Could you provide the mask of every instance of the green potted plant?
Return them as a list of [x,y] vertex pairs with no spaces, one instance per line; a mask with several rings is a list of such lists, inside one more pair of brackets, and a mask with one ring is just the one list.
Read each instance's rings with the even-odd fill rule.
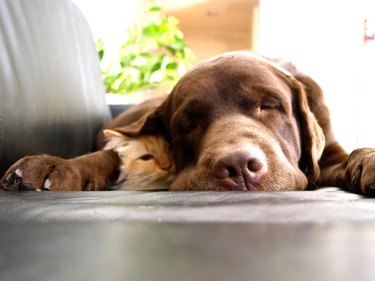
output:
[[105,44],[101,39],[97,43],[97,47],[101,63],[103,80],[106,88],[107,93],[122,94],[127,95],[139,91],[144,91],[162,85],[175,83],[187,70],[194,58],[193,52],[187,45],[185,41],[184,36],[178,26],[179,20],[173,16],[166,16],[162,14],[161,7],[156,0],[147,0],[144,17],[138,22],[136,22],[128,29],[126,38],[118,53],[118,60],[103,64],[103,59],[106,55]]

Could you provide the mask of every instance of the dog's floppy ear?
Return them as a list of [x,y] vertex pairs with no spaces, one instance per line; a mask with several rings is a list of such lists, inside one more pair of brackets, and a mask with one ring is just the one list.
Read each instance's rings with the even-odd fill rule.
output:
[[[301,144],[302,155],[299,164],[301,169],[306,175],[309,180],[309,185],[313,184],[318,180],[320,173],[319,165],[318,163],[325,147],[325,138],[324,133],[311,109],[308,101],[306,89],[304,88],[309,85],[304,85],[301,81],[297,81],[299,76],[296,76],[294,88],[294,92],[296,116],[300,126]],[[311,97],[315,93],[309,93],[308,93]],[[320,91],[320,88],[316,89]]]
[[[163,96],[162,97],[150,99],[138,105],[136,105],[124,111],[106,124],[103,129],[112,129],[124,135],[131,137],[135,137],[144,134],[154,134],[158,135],[166,133],[165,132],[163,120],[164,108],[163,103],[167,97]],[[97,136],[97,150],[102,149],[106,143],[106,137],[103,130],[100,130]]]
[[287,71],[288,80],[292,85],[294,93],[294,102],[296,118],[300,125],[301,147],[301,151],[302,153],[299,164],[300,168],[305,174],[309,180],[308,187],[313,187],[319,178],[320,174],[319,161],[323,153],[326,142],[326,137],[330,138],[330,135],[326,135],[330,130],[329,113],[327,108],[324,103],[322,90],[314,80],[300,72],[294,65],[288,61],[281,59],[273,59],[272,61]]
[[162,108],[158,107],[143,114],[139,119],[128,125],[121,127],[116,128],[116,131],[121,133],[127,136],[134,137],[141,135],[150,134],[160,134],[164,132]]

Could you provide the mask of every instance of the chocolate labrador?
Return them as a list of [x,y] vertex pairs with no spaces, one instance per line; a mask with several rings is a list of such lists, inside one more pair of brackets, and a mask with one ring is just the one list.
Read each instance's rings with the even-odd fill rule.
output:
[[[322,91],[315,81],[298,71],[289,64],[282,66],[276,62],[245,52],[235,52],[225,54],[197,65],[177,83],[169,96],[164,100],[157,99],[145,103],[122,114],[107,125],[106,128],[116,128],[129,136],[160,134],[167,140],[177,169],[177,176],[170,186],[170,190],[300,190],[311,189],[323,186],[337,186],[353,192],[369,195],[375,194],[375,149],[358,149],[348,155],[335,139],[331,129],[329,111],[324,103]],[[119,163],[118,155],[112,151],[99,151],[68,160],[46,155],[25,157],[14,164],[3,177],[2,185],[5,189],[20,184],[29,188],[59,190],[96,190],[105,188],[117,174]],[[103,145],[103,139],[99,137],[98,144]]]

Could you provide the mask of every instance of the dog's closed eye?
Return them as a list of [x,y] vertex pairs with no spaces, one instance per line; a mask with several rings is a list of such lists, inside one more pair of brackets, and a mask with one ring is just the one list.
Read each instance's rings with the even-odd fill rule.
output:
[[196,132],[200,132],[202,130],[202,126],[199,124],[195,122],[191,122],[183,129],[185,133],[189,133],[194,131]]
[[261,110],[266,110],[277,109],[281,110],[283,109],[282,105],[278,99],[273,97],[267,97],[261,102],[260,107]]

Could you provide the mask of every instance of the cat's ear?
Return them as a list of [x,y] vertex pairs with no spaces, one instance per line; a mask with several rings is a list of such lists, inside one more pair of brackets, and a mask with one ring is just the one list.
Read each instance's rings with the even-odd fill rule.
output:
[[125,135],[117,131],[115,130],[117,129],[111,130],[113,129],[105,129],[104,128],[103,133],[106,138],[119,137],[123,138],[126,137]]
[[106,143],[103,149],[106,150],[113,150],[118,151],[116,150],[120,147],[124,147],[128,145],[131,139],[131,138],[117,131],[117,128],[113,129],[105,129],[103,130],[103,134],[105,137],[107,142]]

